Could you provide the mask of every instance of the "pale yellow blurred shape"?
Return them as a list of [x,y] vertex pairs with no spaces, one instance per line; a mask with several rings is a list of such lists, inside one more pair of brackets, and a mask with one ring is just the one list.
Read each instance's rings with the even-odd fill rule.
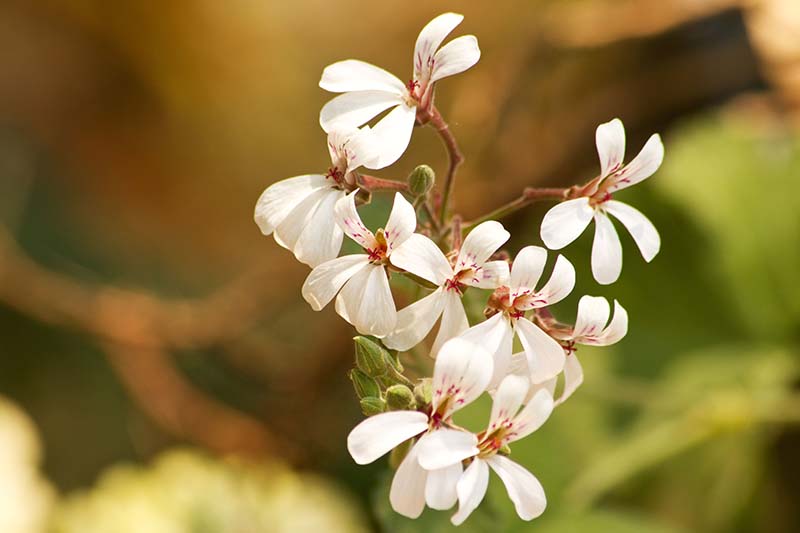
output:
[[11,401],[0,396],[0,533],[38,533],[42,531],[55,497],[55,492],[49,482],[42,477],[39,471],[41,451],[38,433],[31,419]]

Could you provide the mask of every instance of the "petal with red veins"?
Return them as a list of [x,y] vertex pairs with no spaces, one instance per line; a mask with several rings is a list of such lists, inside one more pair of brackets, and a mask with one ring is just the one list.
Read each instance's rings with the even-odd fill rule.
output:
[[612,185],[608,188],[608,192],[611,193],[629,187],[646,179],[656,172],[662,163],[664,154],[663,144],[658,134],[653,134],[648,140],[638,155],[621,170],[608,179],[612,181]]
[[349,237],[359,244],[363,248],[367,250],[373,250],[378,248],[378,244],[373,233],[364,225],[357,211],[355,203],[355,197],[358,191],[356,190],[337,201],[334,212],[336,222],[344,232]]
[[494,221],[486,221],[475,227],[466,237],[463,242],[456,261],[455,266],[456,271],[465,269],[481,267],[510,237],[510,233],[503,227],[501,223]]
[[492,375],[493,363],[490,353],[478,344],[462,337],[456,337],[444,343],[437,355],[432,381],[433,395],[433,409],[437,410],[443,402],[448,401],[448,409],[442,414],[444,418],[478,398],[485,389]]
[[434,55],[444,39],[463,21],[463,15],[452,13],[445,13],[436,17],[426,24],[420,32],[415,44],[414,55],[414,78],[417,80],[428,80],[431,74],[430,69]]
[[395,193],[393,206],[388,219],[385,229],[385,236],[387,243],[387,254],[391,254],[394,250],[411,236],[415,231],[417,223],[414,207],[405,199],[401,193]]
[[625,152],[625,132],[624,127],[620,119],[616,118],[608,122],[600,125],[596,130],[596,144],[601,166],[601,176],[606,177],[616,171],[623,163]]

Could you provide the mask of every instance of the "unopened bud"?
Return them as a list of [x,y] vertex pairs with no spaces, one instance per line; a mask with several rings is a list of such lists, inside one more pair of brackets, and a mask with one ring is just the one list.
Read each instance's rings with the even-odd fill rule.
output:
[[409,174],[408,179],[409,193],[416,197],[422,196],[428,193],[432,188],[435,182],[435,173],[432,168],[427,165],[419,165]]
[[413,392],[406,385],[397,384],[389,387],[386,391],[386,404],[388,409],[394,411],[412,409],[415,405],[415,401]]
[[432,400],[432,388],[431,381],[428,377],[416,385],[414,389],[414,397],[417,405],[422,406],[430,404]]
[[354,338],[355,348],[355,361],[358,368],[369,377],[378,378],[384,376],[387,372],[387,364],[391,364],[388,360],[390,354],[378,343],[364,336],[358,336]]
[[349,376],[352,382],[357,395],[359,398],[370,397],[368,396],[376,397],[380,396],[380,388],[374,379],[370,377],[359,369],[354,369],[350,371]]
[[378,397],[365,397],[360,400],[360,405],[362,412],[366,416],[371,416],[385,412],[386,405],[385,401]]

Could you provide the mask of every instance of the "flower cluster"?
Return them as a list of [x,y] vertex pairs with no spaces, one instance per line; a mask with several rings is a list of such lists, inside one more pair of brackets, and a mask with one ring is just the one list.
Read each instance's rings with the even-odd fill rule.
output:
[[[350,375],[367,418],[350,433],[346,446],[357,463],[366,465],[391,451],[397,467],[389,497],[394,510],[408,517],[418,517],[426,506],[441,510],[458,507],[451,521],[460,525],[484,498],[491,469],[500,477],[521,518],[529,521],[544,512],[546,500],[543,488],[534,475],[509,458],[511,444],[535,431],[583,382],[583,371],[575,353],[577,344],[604,346],[615,343],[627,334],[628,314],[618,301],[611,305],[604,297],[582,296],[574,326],[558,322],[548,307],[566,298],[575,288],[575,269],[563,254],[556,257],[549,279],[542,281],[548,258],[546,247],[524,246],[511,261],[503,247],[511,235],[496,218],[539,199],[559,201],[544,217],[540,237],[547,248],[557,251],[574,241],[594,219],[596,228],[590,266],[597,282],[608,285],[618,279],[622,264],[621,245],[609,213],[627,228],[648,263],[658,253],[661,239],[642,212],[611,198],[614,193],[650,177],[661,164],[664,150],[658,135],[652,135],[636,158],[624,165],[625,133],[619,118],[597,127],[596,138],[601,174],[582,185],[561,189],[527,189],[522,198],[470,223],[450,214],[456,171],[462,157],[455,139],[434,102],[436,84],[446,77],[463,72],[476,64],[481,54],[475,36],[461,36],[441,45],[464,17],[449,12],[433,19],[420,33],[414,50],[412,78],[406,83],[384,70],[356,59],[337,62],[324,69],[319,87],[340,94],[323,107],[319,121],[328,138],[331,165],[325,172],[289,178],[267,188],[258,201],[254,217],[261,230],[312,268],[302,288],[303,298],[318,312],[335,299],[335,311],[363,336],[356,337],[356,366]],[[364,173],[362,169],[380,169],[394,163],[407,148],[415,126],[434,126],[448,151],[450,163],[443,186],[434,192],[434,174],[428,166],[417,167],[407,181],[384,180]],[[404,375],[399,354],[422,346],[438,323],[438,329],[427,351],[434,360],[432,377],[411,380]],[[486,392],[494,398],[491,416],[484,431],[475,433],[457,425],[453,415]],[[363,222],[357,209],[379,192],[394,192],[394,203],[385,225],[373,232]],[[431,292],[398,311],[390,281],[402,275]],[[485,319],[471,325],[461,299],[468,289],[486,291]],[[356,243],[364,253],[339,256],[344,235]]]

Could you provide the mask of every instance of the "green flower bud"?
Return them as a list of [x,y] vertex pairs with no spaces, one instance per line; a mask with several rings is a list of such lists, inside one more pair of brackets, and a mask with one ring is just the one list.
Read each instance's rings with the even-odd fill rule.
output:
[[358,369],[354,369],[349,372],[349,376],[352,382],[357,395],[360,399],[369,396],[376,397],[380,397],[380,388],[376,381]]
[[428,193],[435,183],[435,173],[432,168],[427,165],[419,165],[409,174],[408,179],[409,193],[416,197],[422,196]]
[[410,388],[404,385],[398,384],[389,387],[386,391],[386,404],[388,409],[393,411],[413,409],[415,405],[414,395]]
[[386,405],[384,400],[378,397],[365,397],[360,400],[360,406],[362,411],[365,416],[372,416],[384,412]]
[[414,388],[414,397],[416,401],[417,405],[422,406],[430,404],[432,400],[432,386],[430,378],[427,378],[420,381]]
[[355,361],[358,368],[368,376],[375,378],[384,376],[387,372],[387,364],[389,364],[390,353],[378,343],[364,336],[358,336],[354,338],[355,346]]

